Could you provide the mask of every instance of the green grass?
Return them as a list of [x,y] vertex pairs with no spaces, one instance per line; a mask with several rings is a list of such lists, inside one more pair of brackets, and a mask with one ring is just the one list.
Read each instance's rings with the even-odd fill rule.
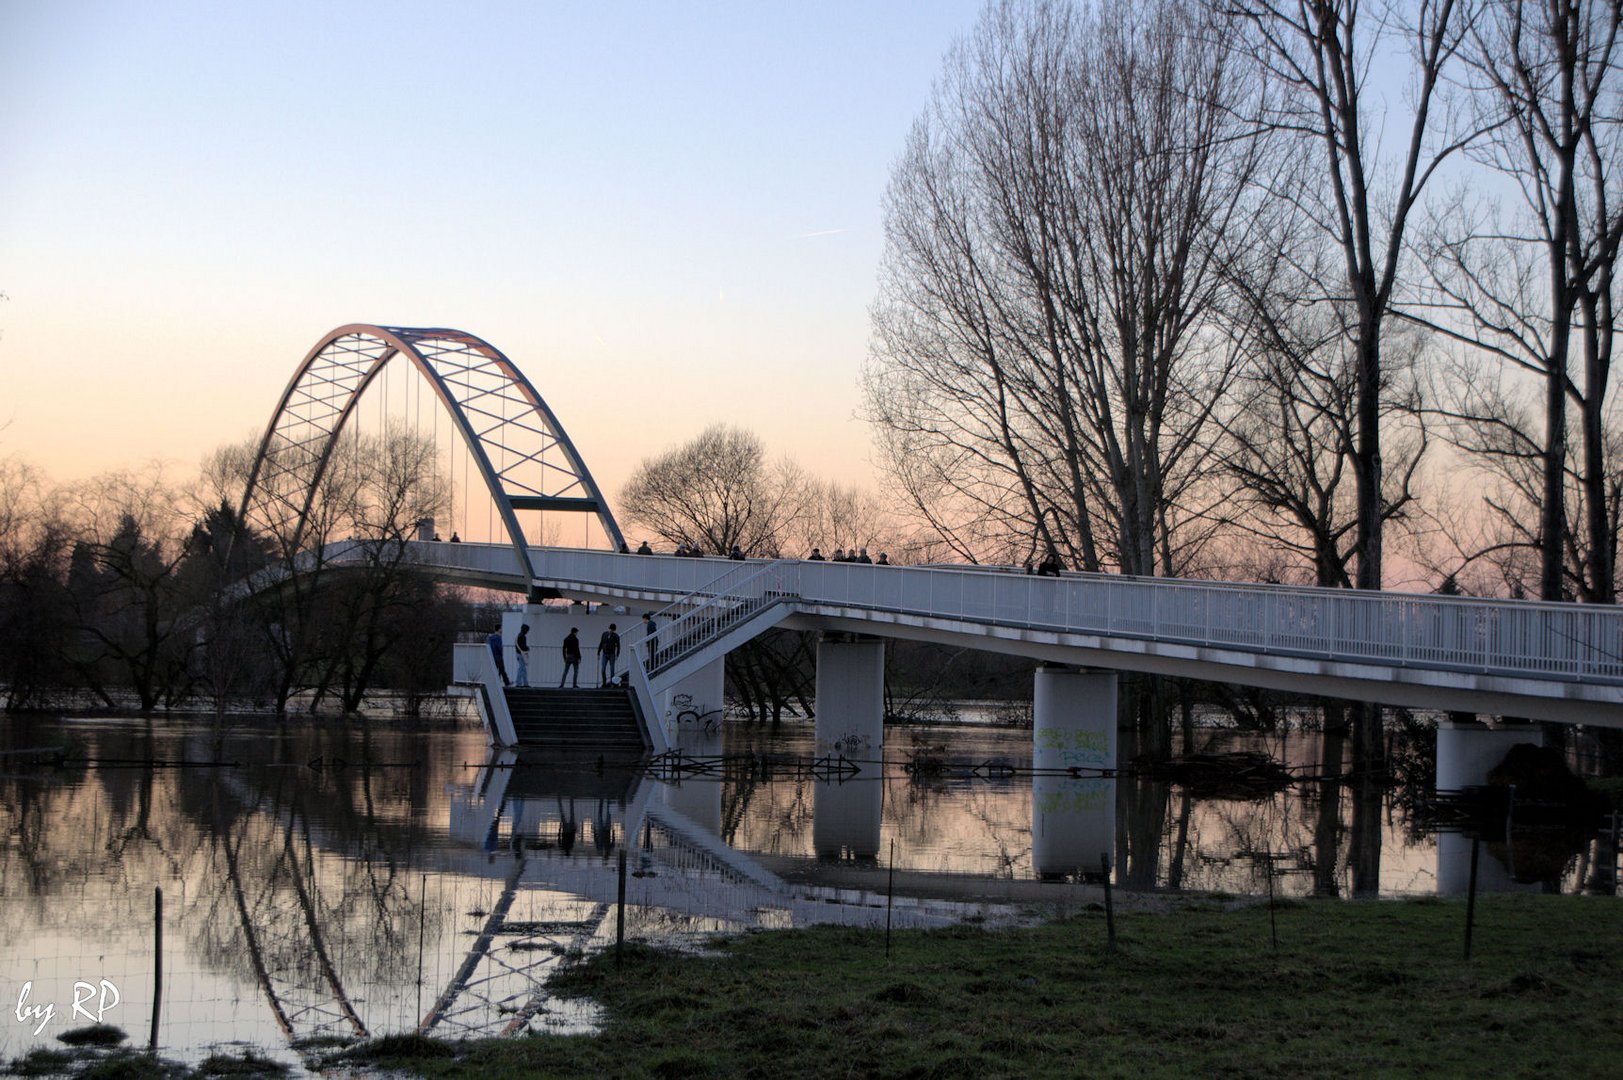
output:
[[8,1074],[19,1076],[53,1076],[62,1075],[72,1063],[79,1060],[79,1056],[73,1052],[44,1047],[38,1047],[12,1060],[7,1069]]
[[197,1080],[209,1077],[246,1077],[273,1078],[285,1076],[290,1068],[249,1049],[236,1053],[211,1055],[195,1068],[138,1050],[115,1045],[125,1037],[118,1031],[119,1040],[113,1040],[104,1028],[118,1032],[106,1024],[58,1036],[65,1042],[69,1042],[73,1049],[36,1048],[10,1062],[0,1070],[0,1075],[70,1077],[80,1080]]
[[1271,951],[1267,908],[1221,911],[1212,906],[1122,916],[1118,952],[1107,953],[1102,915],[1014,931],[952,930],[898,933],[887,961],[881,933],[828,928],[751,935],[725,942],[713,957],[628,948],[623,965],[604,953],[560,976],[559,991],[600,1001],[608,1011],[606,1027],[599,1036],[542,1036],[459,1045],[452,1056],[428,1057],[424,1047],[395,1043],[396,1053],[350,1052],[387,1067],[432,1076],[798,1077],[1119,1076],[1133,1077],[1476,1076],[1616,1075],[1623,1052],[1617,1006],[1623,999],[1623,910],[1614,898],[1488,897],[1479,902],[1473,960],[1462,960],[1463,901],[1311,902],[1284,904],[1278,912],[1279,952]]
[[250,1049],[236,1054],[215,1054],[208,1057],[196,1067],[195,1074],[200,1077],[281,1077],[289,1071],[286,1065],[264,1057]]

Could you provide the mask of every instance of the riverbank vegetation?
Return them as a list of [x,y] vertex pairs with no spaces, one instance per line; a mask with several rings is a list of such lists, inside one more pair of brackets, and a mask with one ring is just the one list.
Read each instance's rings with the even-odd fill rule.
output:
[[1606,1075],[1623,1055],[1623,1031],[1615,1023],[1615,1004],[1623,995],[1623,927],[1609,898],[1493,896],[1478,901],[1471,959],[1464,959],[1465,901],[1287,902],[1276,910],[1209,900],[1120,915],[1117,949],[1107,949],[1105,916],[1096,909],[1028,928],[990,931],[969,927],[894,934],[887,949],[885,932],[827,927],[729,938],[701,956],[629,946],[622,961],[604,951],[554,980],[559,993],[594,998],[608,1011],[602,1033],[457,1044],[381,1041],[343,1056],[416,1075],[469,1077],[864,1076],[1345,1076]]

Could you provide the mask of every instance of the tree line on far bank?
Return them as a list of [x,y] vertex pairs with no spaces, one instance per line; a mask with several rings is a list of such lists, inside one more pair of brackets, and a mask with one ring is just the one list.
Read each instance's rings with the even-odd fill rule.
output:
[[[243,526],[237,514],[253,448],[235,445],[212,454],[197,477],[182,485],[170,481],[161,468],[108,474],[79,485],[57,486],[21,459],[0,459],[0,704],[9,709],[52,706],[68,695],[141,710],[207,705],[219,712],[241,705],[357,711],[372,690],[393,690],[412,715],[448,684],[454,635],[471,623],[469,598],[408,571],[405,545],[419,519],[432,516],[443,500],[431,445],[404,431],[351,438],[333,458],[302,536]],[[321,558],[325,542],[342,538],[367,540],[364,558],[333,566]],[[257,573],[278,570],[276,587],[255,592],[245,583]]]

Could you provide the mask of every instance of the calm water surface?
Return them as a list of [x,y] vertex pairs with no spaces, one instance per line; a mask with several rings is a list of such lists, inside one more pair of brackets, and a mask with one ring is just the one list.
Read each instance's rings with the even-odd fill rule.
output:
[[[359,731],[339,720],[229,721],[9,717],[0,729],[6,833],[0,865],[0,968],[7,1013],[0,1021],[0,1052],[7,1060],[87,1021],[70,1015],[75,999],[144,1044],[154,1002],[155,889],[163,890],[161,1052],[185,1061],[243,1043],[296,1065],[301,1047],[413,1029],[448,1037],[591,1028],[592,1009],[548,997],[543,982],[564,955],[613,944],[619,857],[629,855],[627,937],[682,941],[721,931],[839,922],[884,925],[891,860],[896,872],[895,926],[930,926],[970,918],[994,921],[1094,900],[1099,855],[1109,853],[1118,888],[1265,893],[1269,865],[1281,894],[1398,895],[1457,891],[1463,884],[1469,844],[1412,829],[1401,798],[1308,781],[1263,798],[1214,798],[1165,782],[1032,776],[1030,730],[956,727],[889,729],[884,750],[850,768],[817,762],[810,726],[689,733],[685,766],[650,768],[589,757],[544,767],[489,755],[481,731]],[[1616,851],[1600,841],[1540,856],[1484,845],[1483,888],[1616,892]],[[1318,773],[1324,748],[1315,736],[1252,739],[1208,731],[1200,749],[1262,749],[1305,772]],[[64,745],[70,757],[60,766],[22,751]],[[941,765],[927,773],[908,765],[924,753]]]

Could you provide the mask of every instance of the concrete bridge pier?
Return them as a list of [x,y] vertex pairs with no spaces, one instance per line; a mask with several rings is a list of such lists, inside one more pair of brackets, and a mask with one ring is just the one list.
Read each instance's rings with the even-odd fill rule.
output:
[[[689,819],[709,834],[720,836],[722,829],[722,783],[720,777],[704,776],[688,776],[680,779],[661,782],[656,786],[666,806]],[[722,735],[719,725],[708,728],[699,723],[685,722],[671,728],[673,748],[696,758],[719,759],[724,752]]]
[[824,634],[817,645],[815,688],[815,738],[817,754],[841,753],[850,758],[878,760],[882,752],[884,707],[884,640],[879,638],[841,634]]
[[1538,727],[1528,724],[1501,724],[1490,726],[1480,722],[1449,719],[1438,722],[1435,789],[1439,791],[1457,790],[1486,783],[1489,772],[1498,765],[1513,746],[1523,743],[1543,746],[1542,732]]
[[[662,695],[661,706],[673,726],[670,730],[674,733],[678,730],[674,725],[684,723],[691,727],[696,723],[701,724],[707,717],[718,728],[724,706],[725,678],[724,657],[715,660],[668,688]],[[694,716],[682,717],[690,711]]]
[[[1114,867],[1115,779],[1096,775],[1117,768],[1117,674],[1112,671],[1087,671],[1045,664],[1034,674],[1033,729],[1033,865],[1038,877],[1057,878],[1076,872],[1097,873],[1106,857]],[[1081,776],[1060,775],[1073,767],[1083,772]]]
[[[1474,720],[1455,718],[1440,721],[1437,736],[1437,764],[1435,786],[1437,791],[1455,791],[1485,784],[1489,775],[1513,746],[1523,743],[1543,744],[1541,729],[1532,724],[1504,723],[1491,726]],[[1444,832],[1437,836],[1437,878],[1439,895],[1463,895],[1468,889],[1472,840],[1465,835]],[[1508,847],[1493,849],[1481,844],[1478,860],[1478,890],[1484,892],[1540,891],[1541,884],[1516,883],[1512,867],[1505,865],[1498,853],[1508,853]]]

